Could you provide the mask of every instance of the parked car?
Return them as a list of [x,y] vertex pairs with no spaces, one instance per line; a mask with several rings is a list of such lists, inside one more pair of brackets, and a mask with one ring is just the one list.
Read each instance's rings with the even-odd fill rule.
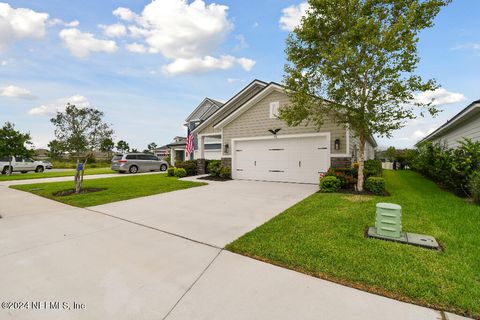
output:
[[133,173],[142,172],[154,171],[158,170],[162,171],[166,171],[168,167],[168,163],[164,160],[160,160],[155,156],[151,154],[143,153],[127,153],[123,154],[118,154],[113,157],[112,162],[111,169],[122,173],[125,172]]
[[[10,171],[11,172],[17,172],[26,173],[30,171],[42,172],[46,169],[52,169],[52,164],[48,162],[40,161],[35,161],[29,158],[20,157],[18,156],[10,157],[0,157],[0,169],[2,174],[6,174]],[[11,158],[11,163],[9,161]]]

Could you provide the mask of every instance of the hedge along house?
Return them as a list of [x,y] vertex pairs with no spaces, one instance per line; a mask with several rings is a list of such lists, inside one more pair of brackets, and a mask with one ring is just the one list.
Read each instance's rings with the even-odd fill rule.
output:
[[455,116],[419,142],[420,145],[423,142],[430,141],[435,143],[439,143],[445,146],[445,147],[453,149],[459,147],[460,143],[459,142],[464,138],[469,138],[473,141],[480,141],[480,100],[478,100],[473,102]]
[[[353,132],[341,125],[334,123],[332,119],[327,118],[320,129],[311,124],[290,127],[277,118],[279,109],[289,104],[289,99],[283,87],[277,83],[254,80],[201,123],[192,131],[198,138],[198,150],[195,157],[198,161],[200,174],[202,172],[207,153],[206,142],[208,138],[214,137],[221,140],[221,159],[223,165],[231,167],[232,171],[232,178],[237,179],[306,183],[318,183],[319,174],[327,171],[330,166],[339,167],[351,166],[358,153],[358,140]],[[366,159],[373,159],[376,142],[371,137],[366,144]]]

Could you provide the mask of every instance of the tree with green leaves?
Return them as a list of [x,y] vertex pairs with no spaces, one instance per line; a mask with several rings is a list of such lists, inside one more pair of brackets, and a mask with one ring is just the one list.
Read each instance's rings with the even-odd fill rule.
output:
[[389,161],[392,162],[396,160],[397,154],[397,149],[396,151],[395,147],[392,146],[386,149],[385,154]]
[[63,144],[59,141],[55,139],[51,141],[47,145],[49,149],[48,156],[53,160],[57,160],[61,158],[63,156],[64,152],[64,148]]
[[[104,113],[94,108],[79,108],[74,105],[68,103],[64,112],[57,112],[56,116],[50,120],[55,125],[55,137],[62,145],[65,151],[69,153],[76,158],[77,166],[77,170],[75,176],[75,192],[80,193],[82,186],[85,167],[89,158],[93,156],[93,151],[99,149],[102,142],[103,141],[112,137],[113,131],[110,126],[103,121]],[[80,161],[83,157],[83,162]]]
[[130,148],[128,143],[126,141],[122,140],[120,140],[119,142],[118,140],[116,147],[117,151],[121,152],[122,153],[129,152]]
[[157,144],[154,142],[152,142],[148,144],[147,147],[148,151],[151,153],[153,153],[156,148],[157,148]]
[[9,157],[9,164],[7,169],[2,168],[2,174],[11,174],[12,170],[12,166],[11,164],[13,156],[20,156],[28,158],[34,156],[34,150],[30,147],[33,145],[31,141],[31,137],[29,133],[22,133],[16,130],[14,124],[7,121],[1,129],[0,127],[0,157]]
[[111,139],[110,137],[105,139],[101,142],[99,150],[102,152],[108,153],[107,154],[108,158],[111,158],[113,149],[114,149],[115,145],[115,144],[112,138]]
[[423,115],[427,110],[432,116],[438,112],[433,103],[424,103],[414,100],[414,94],[438,88],[434,80],[425,81],[414,72],[420,59],[417,50],[420,31],[433,26],[433,20],[443,6],[447,5],[451,0],[308,0],[309,8],[300,25],[288,36],[286,52],[289,63],[286,64],[284,82],[291,101],[290,105],[281,109],[280,116],[288,125],[295,126],[306,123],[313,123],[320,129],[326,117],[331,117],[337,123],[351,129],[356,135],[359,141],[359,169],[357,189],[362,192],[364,180],[365,144],[368,138],[374,135],[390,137],[393,131],[402,127],[406,120],[415,118],[417,114]]

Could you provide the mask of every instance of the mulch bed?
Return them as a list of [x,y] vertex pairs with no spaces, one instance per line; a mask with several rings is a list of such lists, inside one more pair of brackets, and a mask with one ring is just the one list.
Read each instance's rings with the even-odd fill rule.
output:
[[208,176],[204,177],[198,178],[198,180],[203,180],[216,181],[223,182],[233,180],[230,178],[224,178],[211,176]]
[[[70,189],[66,190],[60,191],[53,193],[53,196],[57,196],[59,197],[72,195],[78,193],[75,193],[75,189]],[[77,194],[84,194],[97,192],[102,191],[107,189],[105,188],[84,188]]]
[[[376,196],[374,193],[366,190],[360,192],[355,190],[356,189],[340,189],[340,190],[335,193],[339,193],[346,194],[359,195]],[[381,196],[389,196],[391,195],[387,192],[386,191],[384,195]],[[318,193],[322,193],[320,190],[316,192]]]

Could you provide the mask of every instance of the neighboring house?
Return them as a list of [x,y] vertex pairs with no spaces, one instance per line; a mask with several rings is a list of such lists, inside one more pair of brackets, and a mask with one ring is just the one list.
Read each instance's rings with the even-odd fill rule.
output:
[[184,137],[176,136],[171,143],[166,146],[170,149],[170,163],[172,166],[175,165],[175,161],[184,161],[186,158],[185,152],[187,139]]
[[38,160],[45,160],[49,158],[49,150],[41,148],[34,150],[35,154],[34,158]]
[[444,124],[419,142],[420,143],[427,141],[430,141],[436,143],[440,143],[444,145],[448,148],[452,148],[453,149],[459,146],[459,142],[464,138],[469,138],[475,141],[480,141],[480,100],[478,100],[473,102]]
[[154,155],[161,159],[162,159],[169,156],[170,154],[170,148],[166,145],[164,146],[162,146],[153,150]]
[[[350,166],[356,159],[358,151],[358,139],[351,130],[335,123],[330,119],[325,119],[324,125],[318,130],[313,124],[306,124],[294,127],[290,127],[277,118],[279,109],[289,104],[289,100],[282,86],[276,83],[267,83],[255,79],[221,107],[193,129],[192,133],[198,138],[195,159],[206,159],[208,139],[216,139],[221,142],[220,147],[222,165],[231,167],[233,179],[243,179],[308,183],[318,183],[319,174],[327,171],[330,166]],[[367,159],[373,159],[376,142],[371,137],[366,144]]]

